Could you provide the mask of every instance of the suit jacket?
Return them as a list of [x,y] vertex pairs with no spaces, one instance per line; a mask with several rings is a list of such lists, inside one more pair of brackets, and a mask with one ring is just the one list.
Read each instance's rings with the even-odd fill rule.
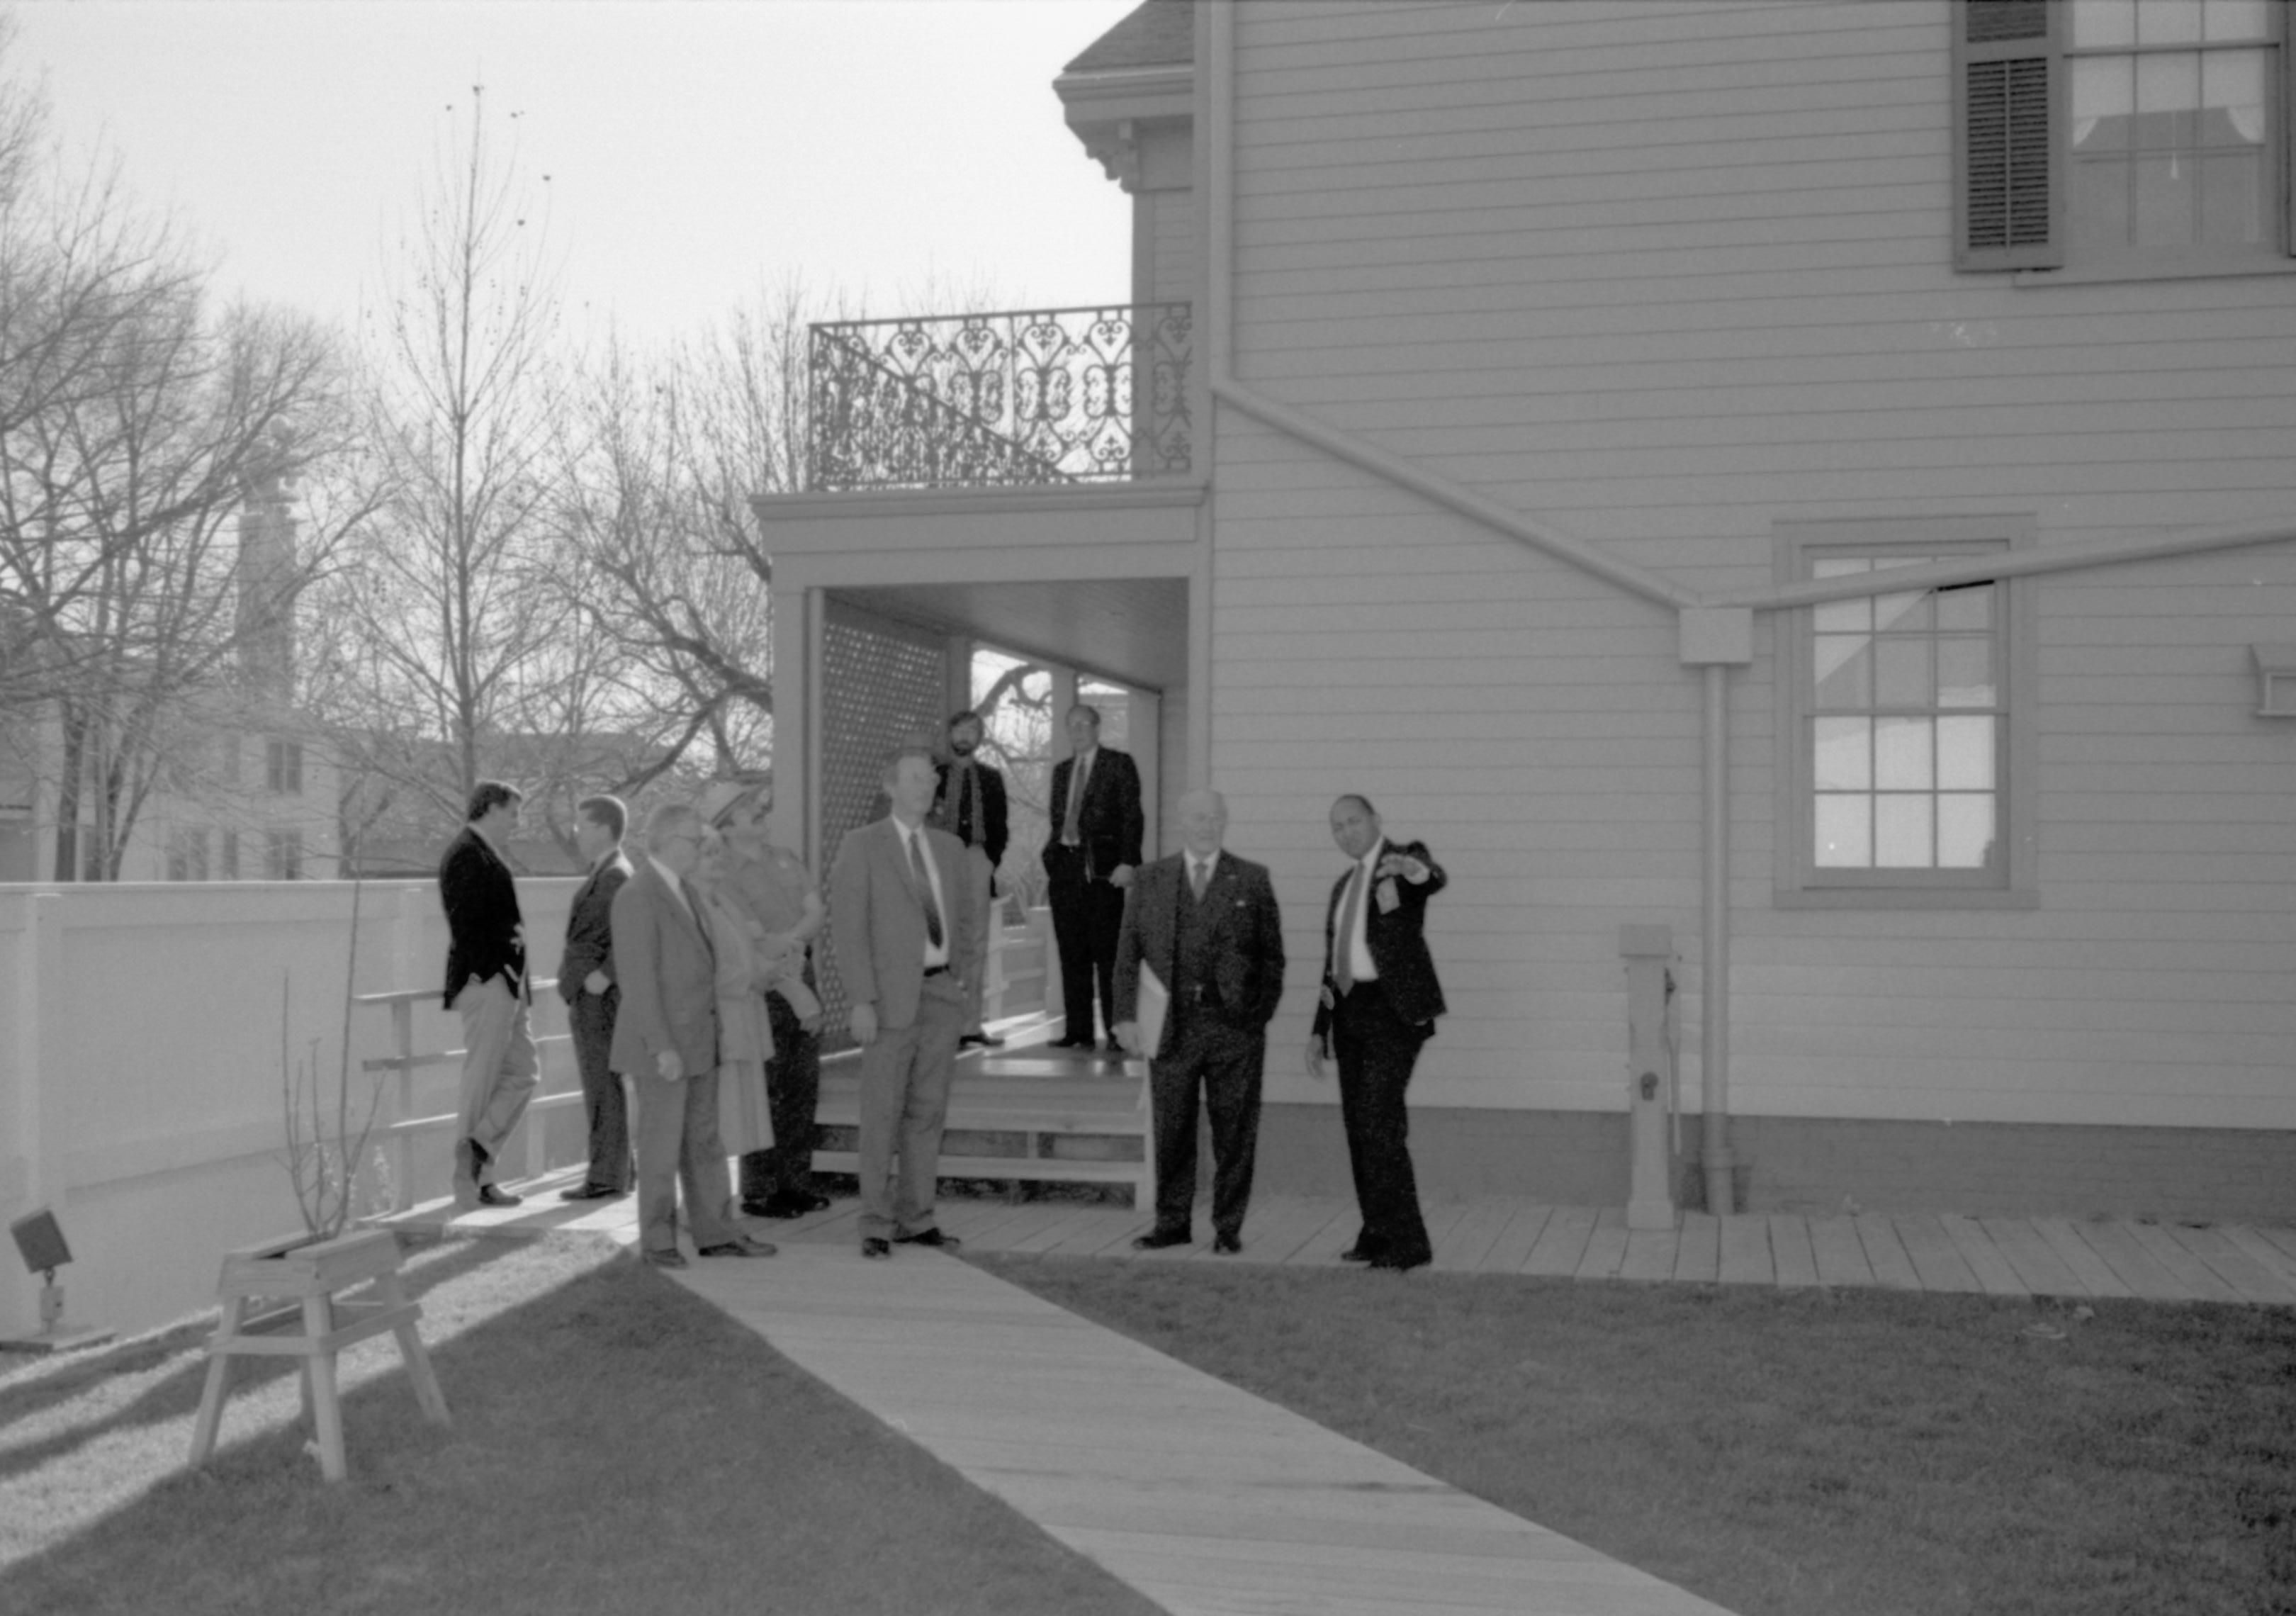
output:
[[[982,847],[992,870],[1001,864],[1009,840],[1007,792],[1001,772],[975,758],[972,765],[978,784],[979,824],[972,828],[973,843]],[[937,766],[941,784],[930,823],[964,840],[958,823],[961,804],[951,796],[956,764],[944,763]]]
[[[1391,852],[1414,857],[1429,866],[1430,879],[1417,885],[1398,876],[1393,879],[1398,901],[1391,911],[1383,911],[1376,899],[1380,882],[1372,882],[1364,897],[1366,944],[1388,1002],[1403,1021],[1429,1026],[1447,1009],[1423,935],[1426,902],[1445,887],[1448,879],[1423,842],[1398,843],[1383,837],[1372,863]],[[1311,1036],[1326,1036],[1338,992],[1332,965],[1339,912],[1353,867],[1335,882],[1327,906],[1324,978]]]
[[439,870],[439,885],[450,933],[443,1001],[449,1009],[464,984],[507,972],[507,985],[521,997],[526,997],[526,955],[517,935],[522,919],[511,871],[475,827],[466,824],[447,849]]
[[[829,879],[830,931],[838,967],[849,1003],[874,1005],[882,1029],[897,1029],[913,1025],[919,1012],[927,933],[925,913],[897,824],[890,816],[849,832],[841,842]],[[928,825],[922,828],[940,878],[944,939],[949,948],[949,972],[962,983],[973,980],[980,963],[965,951],[972,946],[969,884],[962,879],[965,849],[951,834]]]
[[1053,772],[1049,811],[1050,835],[1043,857],[1048,876],[1059,880],[1105,880],[1117,866],[1140,865],[1144,825],[1139,775],[1130,755],[1102,745],[1087,776],[1079,812],[1078,836],[1084,857],[1080,868],[1061,841],[1075,759],[1062,759]]
[[611,980],[615,975],[611,942],[611,906],[614,896],[633,874],[629,861],[618,849],[594,871],[572,899],[558,975],[558,990],[562,999],[570,1005],[583,995],[583,984],[594,971],[603,971]]
[[[1128,893],[1115,967],[1116,1021],[1136,1021],[1140,967],[1145,963],[1168,988],[1176,988],[1180,923],[1188,905],[1200,902],[1211,911],[1213,931],[1209,944],[1219,1008],[1234,1026],[1251,1034],[1263,1034],[1281,999],[1285,963],[1281,919],[1267,867],[1221,851],[1200,900],[1191,897],[1184,854],[1168,855],[1138,869]],[[1156,1055],[1161,1055],[1172,1042],[1177,1017],[1168,1016]]]
[[615,974],[621,995],[609,1056],[611,1069],[645,1079],[657,1076],[656,1056],[664,1050],[676,1050],[687,1077],[709,1070],[718,1064],[715,956],[703,927],[699,895],[685,882],[684,905],[650,857],[641,861],[611,900],[611,928]]

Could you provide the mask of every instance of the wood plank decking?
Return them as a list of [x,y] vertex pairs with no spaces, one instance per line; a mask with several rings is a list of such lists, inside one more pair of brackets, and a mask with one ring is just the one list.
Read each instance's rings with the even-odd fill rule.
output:
[[[2003,1295],[2296,1305],[2296,1229],[2096,1220],[1861,1213],[1854,1216],[1684,1213],[1673,1231],[1628,1232],[1621,1210],[1494,1199],[1427,1209],[1436,1271],[1637,1282],[1883,1288]],[[1197,1243],[1152,1253],[1134,1252],[1128,1242],[1152,1220],[1132,1209],[1058,1201],[943,1200],[941,1222],[972,1250],[1144,1261],[1234,1262],[1333,1267],[1357,1227],[1351,1202],[1265,1196],[1252,1203],[1239,1258],[1211,1256],[1209,1225],[1200,1219]],[[634,1237],[632,1200],[566,1206],[554,1194],[576,1177],[571,1172],[516,1186],[529,1194],[524,1207],[454,1214],[450,1203],[432,1202],[393,1220],[412,1226],[541,1232],[564,1228]],[[849,1198],[807,1219],[755,1226],[776,1243],[854,1244],[857,1202]]]

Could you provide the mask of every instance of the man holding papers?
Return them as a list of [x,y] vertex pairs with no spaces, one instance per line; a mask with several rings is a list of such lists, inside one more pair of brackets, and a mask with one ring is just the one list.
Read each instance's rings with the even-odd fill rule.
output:
[[[1267,1027],[1281,998],[1284,965],[1281,920],[1267,868],[1222,850],[1227,816],[1224,798],[1207,789],[1182,797],[1177,814],[1185,851],[1140,867],[1128,893],[1115,965],[1116,1034],[1128,1052],[1148,1055],[1157,1182],[1156,1225],[1133,1244],[1149,1251],[1192,1243],[1199,1089],[1210,1116],[1215,1166],[1212,1216],[1215,1253],[1235,1253],[1249,1199],[1260,1105]],[[1168,998],[1160,1028],[1144,1037],[1143,1016],[1160,986]]]

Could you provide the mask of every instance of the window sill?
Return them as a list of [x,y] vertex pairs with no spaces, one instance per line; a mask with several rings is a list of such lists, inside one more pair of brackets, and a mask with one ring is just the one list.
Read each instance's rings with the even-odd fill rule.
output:
[[1838,910],[2032,910],[2040,907],[2038,892],[1996,889],[1903,888],[1782,888],[1774,889],[1773,906],[1777,909]]
[[2066,267],[2054,269],[2028,269],[2013,272],[2012,284],[2021,287],[2079,284],[2103,284],[2164,280],[2184,280],[2242,276],[2296,275],[2296,258],[2242,258],[2223,259]]

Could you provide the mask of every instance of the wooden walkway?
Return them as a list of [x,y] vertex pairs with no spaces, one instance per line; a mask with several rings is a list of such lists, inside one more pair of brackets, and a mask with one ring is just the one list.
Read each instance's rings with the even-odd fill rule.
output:
[[[2296,1305],[2296,1229],[2041,1218],[1970,1218],[1945,1215],[1685,1214],[1672,1231],[1629,1232],[1621,1210],[1488,1200],[1427,1208],[1436,1270],[1582,1279],[1792,1286],[1857,1286],[1998,1295]],[[1129,1209],[1051,1201],[943,1200],[942,1223],[974,1251],[1029,1252],[1132,1261],[1207,1261],[1334,1267],[1357,1228],[1351,1202],[1266,1197],[1252,1203],[1240,1258],[1210,1256],[1208,1222],[1199,1218],[1197,1244],[1144,1255],[1128,1245],[1152,1219]],[[534,1232],[569,1228],[635,1238],[633,1201],[568,1207],[554,1193],[574,1178],[570,1173],[518,1185],[529,1195],[524,1207],[453,1215],[450,1203],[432,1202],[397,1219],[408,1226]],[[857,1202],[848,1199],[806,1220],[755,1226],[775,1243],[855,1246]]]
[[671,1277],[724,1308],[796,1363],[1176,1616],[1262,1616],[1277,1612],[1349,1616],[1728,1616],[1719,1607],[1487,1503],[940,1253],[903,1249],[891,1262],[865,1262],[842,1241],[792,1241],[770,1262],[701,1261]]

